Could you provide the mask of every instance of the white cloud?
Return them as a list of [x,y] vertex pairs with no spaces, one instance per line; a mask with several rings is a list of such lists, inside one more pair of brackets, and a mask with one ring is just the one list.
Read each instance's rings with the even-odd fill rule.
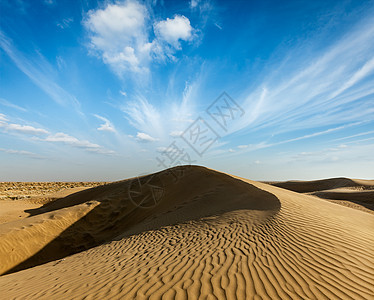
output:
[[84,22],[84,27],[89,31],[90,44],[90,48],[94,54],[101,58],[117,75],[121,76],[129,71],[139,74],[147,74],[149,71],[149,66],[152,61],[165,61],[167,58],[174,62],[176,59],[173,55],[176,50],[181,50],[180,41],[191,41],[194,37],[194,31],[190,23],[189,19],[184,16],[178,15],[171,19],[162,20],[154,23],[153,27],[155,39],[149,39],[154,34],[149,31],[153,28],[150,25],[153,21],[149,12],[146,6],[133,0],[129,0],[122,2],[117,2],[114,4],[108,4],[104,9],[90,10]]
[[222,27],[222,26],[217,23],[214,23],[215,26],[220,30],[224,29]]
[[239,145],[238,147],[239,149],[243,149],[248,148],[248,145]]
[[183,133],[183,131],[173,131],[168,134],[172,137],[180,137]]
[[0,123],[1,121],[0,125],[1,127],[1,123],[4,122],[8,121],[8,120],[4,114],[0,113]]
[[56,25],[62,29],[65,29],[70,27],[72,22],[73,22],[73,18],[65,18],[60,22],[56,23]]
[[169,152],[168,148],[166,147],[157,147],[156,151],[157,149],[157,152],[163,153],[164,152]]
[[40,128],[36,128],[32,126],[27,125],[23,125],[11,123],[7,123],[9,121],[4,114],[0,114],[0,128],[2,128],[6,131],[16,132],[18,133],[34,135],[48,134],[49,133],[47,130]]
[[60,132],[55,134],[54,134],[47,137],[43,139],[39,139],[39,140],[48,142],[52,142],[63,143],[77,148],[81,148],[87,151],[102,154],[114,154],[114,151],[108,150],[97,144],[92,143],[86,140],[80,140],[74,137],[64,133]]
[[351,144],[354,143],[352,144],[360,143],[368,141],[374,140],[374,137],[369,137],[371,138],[368,138],[357,140],[347,142],[347,144]]
[[182,15],[177,15],[171,19],[167,18],[166,20],[160,21],[154,25],[155,30],[155,34],[157,35],[159,39],[165,41],[177,49],[181,49],[180,42],[181,40],[186,41],[190,41],[193,37],[193,29],[190,23],[189,19]]
[[57,56],[56,58],[56,62],[59,70],[61,70],[65,68],[66,67],[66,63],[64,59],[60,56]]
[[146,21],[148,18],[148,13],[145,6],[134,1],[126,1],[121,3],[107,5],[104,9],[92,10],[88,13],[88,16],[84,23],[85,27],[91,32],[90,39],[92,49],[100,55],[105,63],[109,65],[117,74],[121,74],[125,71],[129,70],[135,72],[147,71],[146,65],[149,55],[148,36],[146,30]]
[[33,158],[35,158],[39,159],[44,158],[34,153],[28,151],[20,150],[8,149],[0,148],[0,152],[3,152],[8,154],[12,154],[26,156]]
[[193,8],[197,7],[198,3],[199,5],[200,0],[191,0],[190,3],[190,7]]
[[147,134],[142,132],[138,132],[136,136],[137,140],[141,141],[142,142],[154,142],[159,140],[155,138],[154,138]]
[[[80,140],[74,137],[67,134],[61,132],[53,134],[46,130],[41,128],[36,128],[32,126],[16,124],[7,122],[9,121],[5,115],[0,113],[0,129],[3,128],[7,132],[14,132],[23,134],[34,135],[47,135],[47,137],[39,138],[41,137],[33,137],[33,140],[50,142],[54,142],[63,143],[74,147],[81,148],[85,149],[87,151],[94,152],[102,154],[114,154],[114,151],[108,150],[97,144],[92,143],[86,140]],[[13,154],[21,154],[19,153],[13,152]],[[101,127],[105,127],[104,123]],[[11,153],[10,151],[6,153]]]
[[127,93],[126,92],[121,90],[120,93],[122,96],[126,97],[127,95]]
[[48,134],[48,131],[40,128],[36,128],[31,126],[26,125],[14,124],[8,124],[6,127],[7,130],[14,131],[26,134],[38,135],[41,134]]
[[336,141],[340,140],[349,139],[354,137],[363,136],[361,135],[366,135],[374,133],[374,131],[368,131],[366,132],[362,132],[357,134],[344,137],[335,139],[333,140]]
[[99,128],[97,128],[97,130],[102,131],[116,132],[116,131],[113,124],[107,119],[99,115],[95,114],[94,116],[99,119],[105,122],[103,123],[105,124],[101,124]]
[[170,147],[170,146],[168,147],[157,147],[157,152],[162,153],[164,153],[177,154],[180,149],[174,147]]

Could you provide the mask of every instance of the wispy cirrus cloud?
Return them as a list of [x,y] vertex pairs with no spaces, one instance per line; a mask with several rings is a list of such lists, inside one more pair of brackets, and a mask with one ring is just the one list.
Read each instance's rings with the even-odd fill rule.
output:
[[268,68],[268,74],[258,88],[250,91],[244,98],[243,108],[251,117],[242,119],[233,127],[233,131],[241,130],[246,131],[252,131],[269,128],[277,128],[277,132],[289,132],[296,129],[302,129],[339,124],[372,118],[374,114],[374,107],[373,102],[367,100],[374,96],[374,59],[372,55],[374,46],[371,42],[374,38],[374,20],[371,16],[361,22],[343,37],[327,45],[323,50],[309,54],[305,50],[306,44],[313,45],[313,40],[307,40],[289,51],[290,55],[281,62],[273,63],[272,67]]
[[48,70],[54,69],[40,53],[36,58],[28,58],[15,47],[11,39],[9,38],[0,30],[0,47],[9,57],[20,70],[35,84],[57,103],[65,106],[70,105],[79,110],[80,104],[76,97],[72,95],[55,82],[52,78],[55,76]]
[[277,146],[289,143],[312,138],[317,137],[323,135],[327,135],[331,133],[339,131],[355,126],[362,124],[362,122],[357,122],[349,124],[348,124],[341,126],[336,127],[327,129],[322,131],[320,131],[309,134],[304,135],[276,142],[262,142],[257,144],[239,145],[237,148],[242,150],[243,152],[247,152],[256,150],[266,148]]
[[301,152],[294,155],[291,155],[289,159],[296,161],[303,161],[311,163],[318,163],[334,162],[351,161],[353,157],[360,158],[361,161],[368,161],[372,162],[371,155],[374,148],[374,145],[363,144],[349,145],[342,144],[335,147],[325,148],[321,150],[312,151],[306,152]]
[[195,107],[200,87],[200,77],[198,76],[194,82],[186,83],[185,88],[180,96],[176,97],[169,101],[167,106],[156,106],[150,103],[145,97],[141,96],[136,97],[134,100],[125,102],[120,108],[125,114],[127,119],[131,126],[135,128],[138,132],[142,132],[154,137],[165,143],[171,138],[179,137],[182,133],[194,120],[198,115]]
[[125,113],[130,124],[134,127],[140,131],[155,136],[161,136],[163,131],[162,126],[162,117],[158,108],[148,102],[146,98],[139,96],[136,100],[127,102],[121,106],[121,110]]
[[24,108],[13,103],[6,100],[7,99],[0,98],[0,104],[4,106],[8,107],[21,111],[25,112],[28,111]]
[[356,137],[357,137],[365,135],[374,134],[374,130],[370,131],[369,131],[358,133],[359,134],[350,135],[345,137],[334,139],[334,141],[344,140],[349,139]]

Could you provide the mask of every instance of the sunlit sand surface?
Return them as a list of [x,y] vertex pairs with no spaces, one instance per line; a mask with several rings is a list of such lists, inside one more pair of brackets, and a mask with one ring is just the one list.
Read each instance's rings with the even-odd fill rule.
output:
[[9,210],[9,220],[0,213],[0,279],[0,295],[6,299],[374,299],[374,217],[370,209],[373,202],[373,181],[342,179],[332,179],[310,182],[276,183],[267,184],[244,179],[201,167],[192,166],[175,168],[137,179],[128,179],[91,188],[75,186],[82,191],[38,202],[27,202],[29,198],[0,200],[0,209]]

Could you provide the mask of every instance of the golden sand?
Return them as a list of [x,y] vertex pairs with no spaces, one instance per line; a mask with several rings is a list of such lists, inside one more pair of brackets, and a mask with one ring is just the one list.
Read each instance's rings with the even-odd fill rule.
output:
[[[297,192],[263,183],[247,180],[201,167],[178,167],[138,179],[131,179],[92,188],[50,202],[39,208],[32,207],[25,211],[32,215],[0,224],[0,273],[7,274],[0,277],[0,295],[6,299],[255,299],[373,299],[374,292],[374,215],[369,213],[336,204],[305,193],[319,192],[339,188],[348,188],[329,181],[316,184],[317,188],[311,191],[309,183],[301,182],[304,187]],[[371,182],[355,181],[364,191],[357,187],[357,192],[370,192]]]

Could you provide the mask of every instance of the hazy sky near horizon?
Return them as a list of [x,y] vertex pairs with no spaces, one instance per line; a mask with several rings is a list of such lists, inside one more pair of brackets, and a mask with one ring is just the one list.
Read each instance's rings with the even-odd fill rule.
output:
[[14,1],[0,0],[0,181],[117,180],[152,172],[179,164],[196,164],[256,180],[314,179],[332,177],[374,178],[374,1],[144,1],[103,1],[91,0],[69,1],[56,0]]

